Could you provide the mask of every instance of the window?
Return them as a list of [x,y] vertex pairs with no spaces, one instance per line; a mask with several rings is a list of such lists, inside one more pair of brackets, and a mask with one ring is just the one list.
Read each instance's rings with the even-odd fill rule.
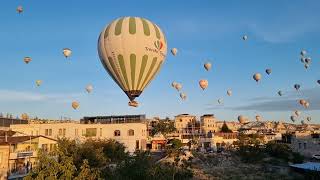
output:
[[66,135],[66,129],[64,127],[62,134],[65,138]]
[[306,143],[304,143],[304,149],[308,148],[306,147]]
[[136,140],[136,149],[139,149],[139,140]]
[[45,136],[52,136],[52,129],[45,129]]
[[128,136],[134,136],[134,131],[135,130],[132,129],[128,130]]
[[100,128],[100,138],[102,135],[102,128]]
[[114,132],[114,136],[120,136],[121,134],[120,135],[120,130],[115,130]]
[[299,149],[301,149],[301,143],[299,143]]
[[48,144],[42,144],[42,148],[44,151],[48,151]]
[[97,135],[97,128],[86,128],[86,131],[85,136],[88,137],[93,137]]
[[78,129],[75,129],[75,136],[78,136]]
[[62,136],[62,129],[59,129],[58,131],[58,135],[61,136]]

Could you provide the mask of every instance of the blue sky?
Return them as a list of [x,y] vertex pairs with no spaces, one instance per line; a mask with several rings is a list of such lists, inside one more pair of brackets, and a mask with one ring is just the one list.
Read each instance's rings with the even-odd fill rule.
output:
[[[158,116],[163,117],[186,113],[201,115],[205,113],[213,113],[220,120],[235,120],[240,113],[252,119],[257,113],[267,120],[278,120],[289,121],[289,117],[295,109],[302,109],[302,116],[312,116],[313,122],[320,123],[320,87],[316,82],[320,77],[320,25],[318,21],[320,17],[320,2],[315,0],[305,1],[292,0],[276,1],[222,1],[173,1],[169,0],[155,1],[132,1],[128,0],[118,1],[81,1],[77,0],[33,1],[12,0],[1,3],[0,10],[0,66],[0,112],[16,114],[27,113],[33,116],[56,119],[62,116],[78,119],[84,116],[97,115],[132,114],[145,114],[149,117]],[[140,16],[148,19],[159,25],[166,35],[169,49],[175,47],[180,51],[176,57],[169,54],[161,71],[138,99],[141,107],[133,108],[127,106],[128,100],[126,96],[107,74],[100,62],[97,53],[97,38],[102,29],[113,20],[122,16]],[[300,61],[299,52],[305,48],[312,59],[311,67],[306,71]],[[184,102],[180,101],[179,94],[171,86],[172,81],[181,82],[188,99]],[[300,98],[310,99],[310,108],[306,111],[298,106],[295,101]],[[73,51],[71,58],[66,60],[61,53],[64,47],[70,47]],[[209,80],[209,88],[202,92],[197,83],[201,79]],[[258,85],[252,79],[252,75],[259,71],[264,77]],[[206,72],[203,68],[203,63],[209,60],[213,64],[212,71]],[[89,83],[93,84],[94,92],[86,95],[84,88]],[[80,102],[80,108],[76,111],[71,108],[71,103],[74,99]],[[30,56],[34,60],[26,66],[23,62],[24,56]],[[301,84],[301,93],[296,93],[292,87],[296,83]],[[24,6],[24,12],[19,15],[15,10],[18,5]],[[41,88],[36,88],[34,83],[38,79],[44,80]],[[233,92],[233,97],[227,97],[225,91],[230,88]],[[272,74],[268,77],[264,72],[266,68],[272,68]],[[224,98],[224,105],[216,105],[219,98]],[[277,90],[281,90],[286,94],[282,97],[277,96]],[[245,34],[249,36],[246,42],[240,38]]]

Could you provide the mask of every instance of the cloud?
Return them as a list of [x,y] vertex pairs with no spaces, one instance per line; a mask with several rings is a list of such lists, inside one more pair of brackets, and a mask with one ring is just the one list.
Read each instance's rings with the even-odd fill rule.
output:
[[55,94],[45,94],[30,92],[24,91],[4,90],[0,90],[0,101],[5,102],[32,102],[47,101],[61,103],[70,102],[71,99],[78,98],[83,94],[80,93],[73,93],[65,94],[67,93]]
[[232,107],[228,107],[229,109],[234,110],[245,110],[266,111],[291,111],[297,109],[301,109],[299,110],[305,109],[297,102],[301,99],[304,99],[311,103],[310,104],[309,108],[304,110],[310,111],[311,110],[320,110],[320,102],[319,89],[317,88],[311,88],[313,89],[308,89],[302,90],[298,92],[292,91],[287,93],[287,96],[279,97],[258,97],[250,99],[249,98],[249,102],[251,102],[251,104],[242,106]]

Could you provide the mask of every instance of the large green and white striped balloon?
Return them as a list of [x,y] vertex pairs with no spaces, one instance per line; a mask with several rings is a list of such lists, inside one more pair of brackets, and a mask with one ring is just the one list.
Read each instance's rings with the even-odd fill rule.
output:
[[101,62],[111,77],[127,95],[131,101],[138,97],[159,71],[166,57],[167,51],[167,43],[164,34],[158,26],[150,21],[139,17],[123,17],[115,20],[105,27],[105,29],[101,32],[98,43],[98,51]]

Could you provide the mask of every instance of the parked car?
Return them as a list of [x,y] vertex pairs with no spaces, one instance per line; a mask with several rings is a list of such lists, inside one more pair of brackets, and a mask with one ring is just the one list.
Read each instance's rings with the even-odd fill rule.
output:
[[314,159],[320,160],[320,154],[316,154],[311,157]]

